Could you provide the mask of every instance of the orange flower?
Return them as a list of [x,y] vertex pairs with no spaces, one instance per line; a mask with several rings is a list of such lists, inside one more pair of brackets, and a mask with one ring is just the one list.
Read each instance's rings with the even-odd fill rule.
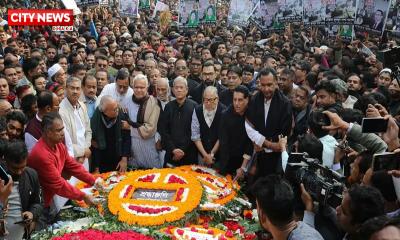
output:
[[[167,168],[165,169],[157,169],[138,171],[134,171],[126,178],[115,186],[108,196],[108,206],[111,213],[118,215],[118,219],[129,224],[134,224],[148,226],[153,226],[176,221],[184,217],[188,213],[194,210],[200,203],[203,190],[201,185],[196,178],[179,170]],[[137,189],[175,191],[172,201],[166,201],[151,199],[133,199],[132,196]],[[174,179],[174,181],[169,180]]]

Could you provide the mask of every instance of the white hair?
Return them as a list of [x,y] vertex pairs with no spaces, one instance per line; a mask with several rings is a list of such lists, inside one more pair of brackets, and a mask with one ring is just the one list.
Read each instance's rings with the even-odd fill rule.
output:
[[186,88],[188,88],[188,84],[186,78],[179,76],[175,78],[173,84],[174,87],[176,84],[177,83],[182,83],[184,84]]
[[218,91],[216,87],[212,86],[207,86],[209,87],[206,87],[203,93],[203,98],[206,92],[209,93],[213,94],[214,96],[218,97]]
[[100,112],[104,112],[106,105],[110,103],[116,102],[115,98],[114,100],[110,95],[104,95],[100,100],[99,106],[98,107]]
[[149,86],[149,82],[147,77],[146,76],[142,74],[140,74],[136,75],[133,79],[132,86],[134,86],[136,81],[139,80],[145,80],[146,82],[147,87]]
[[160,84],[165,84],[169,90],[169,82],[167,78],[160,78],[157,82],[158,86]]

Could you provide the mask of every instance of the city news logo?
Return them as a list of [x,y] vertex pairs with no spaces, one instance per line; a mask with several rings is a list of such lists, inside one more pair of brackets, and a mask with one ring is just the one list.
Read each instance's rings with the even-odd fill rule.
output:
[[73,19],[73,10],[61,9],[36,10],[20,9],[8,9],[8,26],[52,26],[52,31],[72,31],[74,22]]

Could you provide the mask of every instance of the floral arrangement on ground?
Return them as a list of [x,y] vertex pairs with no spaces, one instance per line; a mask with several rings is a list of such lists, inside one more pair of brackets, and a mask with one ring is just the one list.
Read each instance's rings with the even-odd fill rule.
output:
[[[250,239],[259,228],[258,221],[254,218],[258,215],[246,209],[250,209],[251,204],[241,197],[240,187],[230,179],[219,175],[212,169],[195,165],[187,166],[182,169],[178,168],[172,169],[168,168],[164,169],[140,170],[127,173],[119,182],[110,183],[108,199],[105,195],[105,201],[96,208],[88,208],[86,215],[91,221],[81,227],[82,230],[95,229],[107,232],[116,232],[133,231],[150,236],[156,239],[177,239],[159,229],[168,229],[172,226],[183,227],[187,231],[192,224],[201,226],[206,229],[215,228],[225,232],[222,239],[230,239],[230,230],[233,234],[234,239]],[[206,189],[204,181],[215,180],[227,187],[229,183],[234,193],[230,200],[215,209],[204,209],[204,204],[210,201],[209,193]],[[61,236],[72,231],[64,229],[56,231],[52,227],[35,235],[32,239],[50,239],[57,236]],[[106,183],[114,173],[107,173],[102,176]],[[65,214],[72,220],[74,216],[82,217],[84,213],[76,214]],[[66,210],[73,213],[75,208]],[[100,192],[104,196],[107,192]],[[191,172],[187,171],[190,167]]]

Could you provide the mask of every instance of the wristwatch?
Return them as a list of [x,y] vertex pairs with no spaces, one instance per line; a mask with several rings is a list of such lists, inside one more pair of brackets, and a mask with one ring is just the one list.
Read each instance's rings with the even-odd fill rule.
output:
[[245,172],[243,173],[247,173],[247,169],[246,168],[242,166],[241,169]]

